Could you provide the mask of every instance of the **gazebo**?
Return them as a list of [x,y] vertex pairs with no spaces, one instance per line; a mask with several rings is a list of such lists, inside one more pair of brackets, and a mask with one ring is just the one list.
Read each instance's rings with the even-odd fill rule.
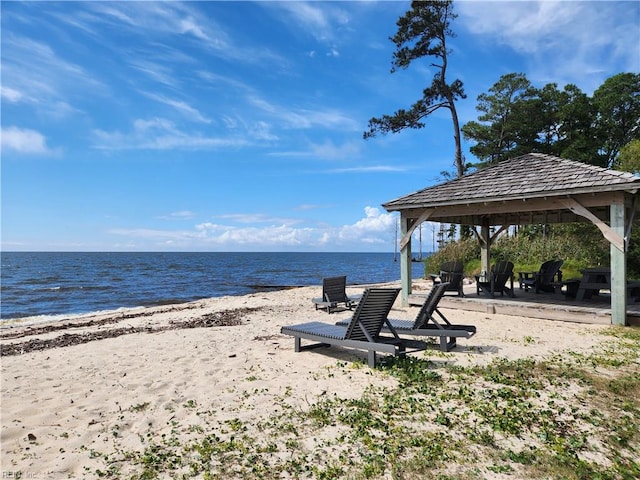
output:
[[[490,271],[490,244],[511,225],[565,223],[589,221],[596,225],[610,244],[611,292],[611,323],[625,326],[627,305],[626,284],[627,270],[626,255],[640,187],[640,178],[629,173],[607,169],[540,153],[531,153],[504,161],[470,174],[387,202],[382,205],[389,212],[400,212],[402,237],[400,243],[402,301],[405,306],[411,293],[411,235],[420,224],[427,220],[437,222],[472,226],[481,246],[481,263],[483,271]],[[491,227],[496,227],[492,234]]]

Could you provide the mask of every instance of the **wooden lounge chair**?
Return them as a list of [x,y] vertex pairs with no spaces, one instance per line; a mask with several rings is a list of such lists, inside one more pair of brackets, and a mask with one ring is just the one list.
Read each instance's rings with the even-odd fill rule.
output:
[[[395,332],[400,335],[404,334],[413,336],[430,337],[439,337],[440,345],[440,349],[446,352],[455,347],[457,338],[471,338],[476,332],[476,327],[472,325],[451,324],[448,320],[437,307],[441,299],[449,287],[446,283],[440,283],[434,286],[425,300],[414,321],[408,320],[387,319],[383,331],[390,331]],[[341,321],[336,325],[346,325],[348,321]]]
[[[483,278],[479,275],[476,276],[477,295],[479,296],[481,292],[490,297],[494,297],[497,292],[503,297],[505,293],[511,297],[515,297],[513,290],[513,262],[501,261],[493,265],[487,279]],[[507,286],[507,281],[510,281],[510,286]]]
[[554,293],[556,286],[561,285],[562,279],[562,272],[560,269],[563,263],[563,260],[549,260],[542,264],[538,272],[519,272],[519,279],[520,289],[524,288],[526,292],[530,288],[535,287],[535,293],[545,292]]
[[346,293],[346,276],[338,276],[336,277],[328,277],[323,279],[323,290],[321,298],[313,298],[312,301],[315,305],[316,309],[323,308],[329,313],[338,308],[339,305],[344,304],[344,308],[352,309],[356,306],[359,300],[359,296],[348,297]]
[[[392,337],[384,337],[380,335],[383,325],[400,289],[376,288],[368,288],[364,293],[351,319],[346,326],[342,326],[320,322],[309,322],[301,324],[281,327],[281,333],[295,337],[295,352],[321,346],[336,346],[364,350],[368,351],[368,363],[370,367],[374,367],[376,363],[376,352],[385,352],[396,356],[405,353],[405,344],[396,334]],[[319,342],[301,347],[301,339]]]
[[463,286],[463,263],[460,261],[449,261],[442,264],[439,274],[429,274],[434,286],[440,283],[448,283],[447,291],[457,292],[458,296],[464,297]]

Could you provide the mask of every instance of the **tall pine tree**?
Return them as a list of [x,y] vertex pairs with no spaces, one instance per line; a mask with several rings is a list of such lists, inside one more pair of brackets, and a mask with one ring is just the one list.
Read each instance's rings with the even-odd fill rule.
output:
[[438,0],[434,1],[412,1],[410,10],[397,21],[398,31],[391,39],[397,47],[394,53],[391,72],[408,68],[413,61],[431,56],[431,66],[436,68],[431,85],[423,90],[423,96],[407,110],[399,109],[394,114],[370,119],[369,128],[364,134],[365,139],[373,137],[380,133],[396,133],[406,129],[419,129],[425,127],[424,119],[437,110],[443,108],[450,110],[453,125],[455,148],[454,162],[458,176],[462,176],[465,168],[461,145],[460,128],[455,102],[460,98],[466,98],[462,82],[458,79],[448,84],[447,77],[448,57],[451,52],[447,47],[447,39],[455,36],[449,25],[456,17],[453,11],[453,2],[448,0]]

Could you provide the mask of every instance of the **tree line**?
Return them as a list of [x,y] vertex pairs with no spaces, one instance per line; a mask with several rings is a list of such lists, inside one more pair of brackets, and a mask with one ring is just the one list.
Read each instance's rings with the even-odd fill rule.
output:
[[541,88],[535,88],[523,73],[510,73],[501,77],[487,92],[479,95],[477,109],[481,114],[476,121],[470,121],[462,127],[463,137],[476,143],[469,150],[481,161],[468,166],[480,168],[510,158],[532,152],[549,154],[607,168],[634,167],[622,164],[619,158],[624,147],[640,139],[640,74],[620,73],[609,78],[589,96],[572,83],[559,90],[557,83],[550,83]]

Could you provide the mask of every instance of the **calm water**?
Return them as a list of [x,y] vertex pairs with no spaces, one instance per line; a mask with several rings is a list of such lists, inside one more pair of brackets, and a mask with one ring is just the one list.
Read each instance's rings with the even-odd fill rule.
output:
[[[400,279],[400,262],[393,262],[393,253],[96,253],[2,252],[1,257],[1,290],[0,319],[5,320],[26,317],[67,315],[122,308],[186,302],[203,298],[247,294],[259,290],[290,286],[321,285],[323,277],[346,275],[348,285],[394,281]],[[424,264],[416,262],[413,266],[413,279],[424,276]]]

